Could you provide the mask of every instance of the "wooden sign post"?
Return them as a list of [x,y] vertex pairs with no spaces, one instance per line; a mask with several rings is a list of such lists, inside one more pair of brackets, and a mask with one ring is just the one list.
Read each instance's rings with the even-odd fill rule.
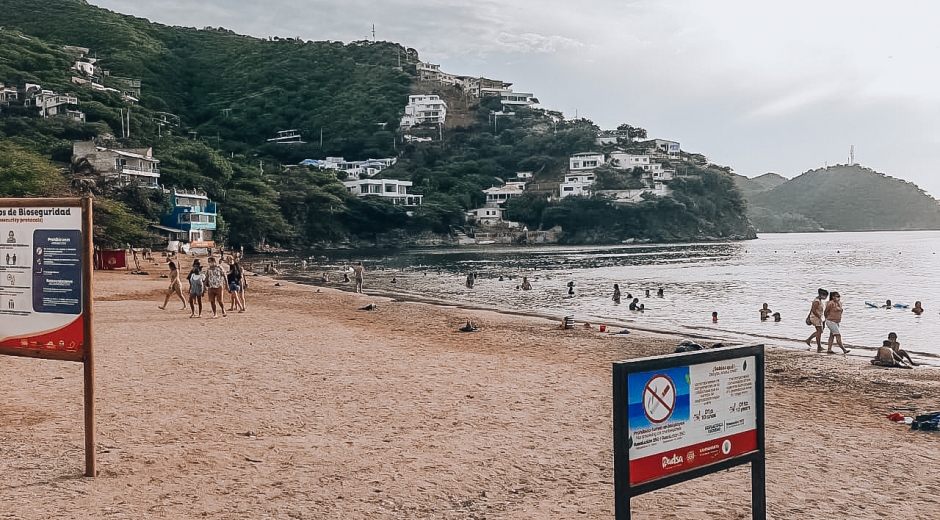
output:
[[83,362],[84,380],[85,476],[96,476],[94,401],[93,308],[93,227],[92,202],[90,198],[19,199],[13,198],[0,198],[0,319],[0,354],[29,357]]

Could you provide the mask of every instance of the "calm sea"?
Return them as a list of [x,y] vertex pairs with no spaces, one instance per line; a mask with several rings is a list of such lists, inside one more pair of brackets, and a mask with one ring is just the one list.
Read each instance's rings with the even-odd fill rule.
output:
[[[502,247],[497,245],[396,251],[329,251],[308,257],[305,271],[299,257],[280,256],[280,268],[285,277],[304,283],[343,287],[342,263],[363,260],[366,267],[365,292],[383,293],[556,317],[572,315],[579,321],[669,332],[696,338],[700,342],[759,342],[797,347],[813,331],[804,321],[818,287],[839,291],[845,308],[842,324],[843,341],[848,345],[877,347],[890,331],[897,332],[903,349],[940,356],[940,254],[940,232],[936,231],[902,232],[763,234],[753,241],[721,243],[650,244],[596,247]],[[871,308],[865,302],[883,304],[886,300],[911,306],[919,299],[926,311],[919,317],[904,308]],[[766,302],[783,320],[760,322],[758,310]],[[646,305],[643,313],[628,310],[628,292]],[[620,306],[612,301],[613,283],[619,283],[624,297]],[[478,273],[472,290],[464,285],[468,271]],[[532,284],[531,292],[516,289],[526,275]],[[575,282],[575,296],[567,296],[567,282]],[[329,283],[320,282],[323,273],[329,274]],[[717,323],[711,322],[714,311],[720,316]],[[657,289],[663,288],[663,297],[657,297]]]

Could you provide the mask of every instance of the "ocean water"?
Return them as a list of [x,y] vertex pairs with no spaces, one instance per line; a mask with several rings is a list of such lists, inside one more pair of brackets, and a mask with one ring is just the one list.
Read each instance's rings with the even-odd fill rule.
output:
[[[755,240],[740,242],[626,245],[597,247],[587,246],[505,247],[497,245],[393,251],[333,251],[310,254],[304,270],[299,256],[282,256],[278,259],[283,276],[297,282],[350,288],[342,279],[343,262],[363,261],[366,267],[364,291],[555,317],[573,315],[578,322],[669,332],[707,342],[761,342],[807,349],[801,342],[814,330],[803,322],[819,287],[840,292],[845,310],[841,326],[844,344],[874,348],[893,330],[906,350],[940,356],[940,231],[847,233],[762,234]],[[886,309],[867,307],[866,302],[882,304],[887,300],[912,306],[918,299],[926,310],[920,317],[903,308]],[[758,311],[764,303],[783,316],[781,322],[760,321]],[[642,313],[628,310],[628,292],[646,306]],[[619,283],[623,296],[620,306],[612,302],[613,283]],[[473,289],[464,286],[468,271],[478,274]],[[532,291],[517,290],[524,275],[530,279]],[[575,296],[567,296],[567,282],[574,282]],[[712,312],[718,312],[718,323],[712,323]],[[322,273],[327,273],[331,281],[321,282]],[[658,287],[665,291],[662,298],[656,296]]]

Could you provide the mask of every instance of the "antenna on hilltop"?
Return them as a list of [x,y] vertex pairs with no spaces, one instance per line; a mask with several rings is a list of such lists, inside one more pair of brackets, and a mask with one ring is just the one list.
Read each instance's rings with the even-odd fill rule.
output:
[[372,24],[372,31],[373,43],[375,40],[375,24]]
[[851,166],[855,165],[855,156],[854,145],[850,145],[849,158],[848,165]]

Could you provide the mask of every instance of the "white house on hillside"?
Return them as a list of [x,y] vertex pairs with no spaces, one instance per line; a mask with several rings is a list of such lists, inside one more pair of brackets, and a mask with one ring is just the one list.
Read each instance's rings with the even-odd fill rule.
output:
[[588,194],[588,187],[594,184],[595,178],[594,174],[589,172],[568,173],[559,187],[559,194],[560,198],[572,195],[584,195]]
[[447,107],[445,102],[437,95],[413,95],[409,97],[409,101],[405,108],[404,114],[401,121],[400,126],[407,128],[422,123],[441,124],[445,123]]
[[160,161],[153,157],[152,148],[135,148],[113,149],[97,146],[91,141],[75,141],[73,145],[72,165],[74,170],[79,171],[85,170],[99,175],[119,178],[122,184],[150,188],[159,188],[160,171],[157,166]]
[[591,152],[585,152],[572,155],[569,159],[569,171],[587,170],[591,170],[605,164],[605,156],[603,153]]
[[367,196],[371,195],[378,196],[390,199],[395,205],[399,204],[407,206],[413,206],[420,205],[422,200],[423,195],[408,194],[406,189],[414,184],[410,181],[390,179],[361,179],[359,180],[345,181],[343,184],[349,189],[351,193],[360,196]]
[[503,221],[503,216],[505,209],[505,203],[512,197],[520,195],[524,193],[526,181],[513,181],[499,187],[493,187],[483,190],[486,195],[486,204],[482,207],[468,211],[466,215],[468,219],[484,225],[494,224]]

